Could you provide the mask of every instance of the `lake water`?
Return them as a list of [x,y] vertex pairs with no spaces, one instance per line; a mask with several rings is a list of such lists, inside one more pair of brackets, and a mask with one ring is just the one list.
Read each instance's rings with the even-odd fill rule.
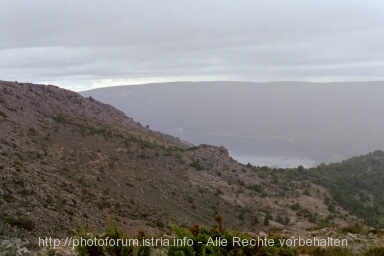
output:
[[276,168],[295,168],[300,165],[301,165],[306,168],[318,166],[316,165],[320,164],[313,160],[308,158],[304,158],[288,156],[244,156],[232,155],[230,156],[239,162],[239,163],[246,164],[250,163],[251,164],[255,166],[266,166]]
[[319,163],[328,161],[328,156],[322,152],[308,145],[295,143],[295,141],[287,138],[255,137],[243,136],[228,134],[207,133],[187,132],[181,132],[177,130],[160,130],[161,132],[170,134],[179,138],[190,142],[195,145],[204,144],[208,144],[218,146],[223,146],[228,149],[230,156],[239,162],[245,164],[250,163],[256,166],[264,166],[286,168],[295,168],[300,165],[304,167],[313,167],[318,165]]

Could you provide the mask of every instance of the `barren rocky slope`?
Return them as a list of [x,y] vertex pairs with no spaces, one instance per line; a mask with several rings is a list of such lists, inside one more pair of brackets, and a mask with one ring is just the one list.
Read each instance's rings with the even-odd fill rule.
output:
[[[203,145],[195,147],[169,136],[155,132],[141,125],[114,108],[89,98],[84,98],[77,93],[51,86],[0,81],[0,236],[4,238],[11,237],[25,237],[35,239],[40,236],[63,237],[76,232],[80,226],[100,233],[108,220],[115,220],[125,231],[136,232],[141,229],[151,233],[166,232],[169,224],[189,226],[195,223],[211,225],[213,216],[219,214],[223,216],[226,228],[256,232],[276,226],[296,234],[320,223],[332,223],[345,225],[358,219],[340,207],[326,188],[307,181],[300,181],[289,177],[286,171],[239,164],[229,156],[226,148]],[[329,200],[336,208],[329,209]]]

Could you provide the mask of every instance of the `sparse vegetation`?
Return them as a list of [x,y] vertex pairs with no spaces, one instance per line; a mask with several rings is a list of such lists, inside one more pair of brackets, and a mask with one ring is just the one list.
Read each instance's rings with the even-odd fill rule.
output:
[[196,169],[196,170],[200,170],[199,171],[203,169],[203,168],[199,161],[198,160],[194,160],[191,164],[190,162],[190,166]]
[[35,224],[29,219],[21,217],[19,218],[4,217],[3,220],[4,222],[10,224],[8,225],[14,226],[18,228],[21,228],[30,231],[34,229],[35,228]]
[[[0,130],[0,204],[3,216],[0,220],[0,235],[13,234],[20,237],[37,236],[49,231],[52,236],[65,237],[80,223],[92,227],[94,232],[103,231],[105,216],[112,215],[125,227],[138,226],[173,235],[168,223],[174,223],[184,227],[197,222],[208,226],[213,214],[222,214],[227,219],[226,228],[257,234],[268,227],[279,226],[289,229],[293,226],[305,229],[315,226],[331,228],[344,235],[358,231],[356,227],[347,227],[347,223],[359,222],[363,228],[360,235],[366,236],[364,225],[382,227],[382,167],[384,163],[384,153],[376,152],[336,164],[322,165],[312,169],[300,168],[289,169],[262,167],[239,164],[232,160],[223,148],[204,145],[189,148],[173,137],[139,127],[137,123],[111,107],[96,101],[90,101],[55,87],[47,98],[44,85],[20,85],[22,93],[17,93],[20,99],[15,98],[17,86],[9,86],[6,102],[13,102],[24,106],[23,115],[8,114]],[[216,222],[216,229],[199,228],[194,231],[223,237],[233,235],[235,231],[218,232],[219,228]],[[44,100],[52,108],[40,108]],[[376,232],[371,240],[383,235]],[[0,82],[0,90],[5,86]],[[146,253],[146,248],[139,253]]]
[[[381,171],[384,164],[384,152],[380,151],[376,151],[363,156],[355,157],[340,163],[334,163],[327,165],[323,164],[310,170],[304,169],[297,172],[294,176],[298,180],[307,180],[325,187],[329,189],[332,194],[333,199],[344,208],[353,214],[361,218],[365,219],[367,225],[375,227],[379,227],[383,228],[384,224],[382,220],[382,214],[379,209],[384,207],[384,200],[382,196],[384,192],[384,187],[380,184],[384,184],[384,172]],[[330,213],[335,211],[334,204],[330,202],[330,198],[324,198],[325,202],[328,206]],[[373,197],[374,204],[369,203]],[[361,192],[366,190],[366,194]],[[369,169],[369,174],[367,173]]]

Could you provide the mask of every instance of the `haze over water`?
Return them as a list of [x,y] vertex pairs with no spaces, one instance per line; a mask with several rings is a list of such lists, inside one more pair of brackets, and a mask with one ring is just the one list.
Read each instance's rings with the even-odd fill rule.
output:
[[109,87],[82,92],[83,96],[90,96],[103,102],[113,105],[144,125],[150,125],[151,129],[170,134],[195,144],[209,144],[226,147],[232,156],[245,163],[249,162],[255,165],[262,165],[286,167],[311,166],[322,162],[326,163],[339,161],[358,155],[384,148],[384,138],[382,134],[384,127],[384,82],[324,83],[290,82],[258,83],[244,82],[177,82],[132,86]]
[[308,157],[311,156],[315,157],[320,154],[320,153],[305,145],[298,145],[286,139],[280,138],[256,138],[227,134],[206,134],[190,132],[186,132],[181,129],[177,130],[158,130],[161,132],[169,134],[197,145],[202,144],[209,144],[219,146],[223,145],[228,148],[230,156],[239,162],[245,164],[250,163],[256,166],[265,166],[287,168],[292,168],[301,165],[305,167],[312,167],[317,165],[321,159],[317,161]]

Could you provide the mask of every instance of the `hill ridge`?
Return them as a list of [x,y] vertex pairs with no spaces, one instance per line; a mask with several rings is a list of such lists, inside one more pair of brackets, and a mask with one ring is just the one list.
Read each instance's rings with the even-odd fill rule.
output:
[[[0,236],[31,237],[46,235],[61,237],[74,233],[81,225],[100,233],[108,219],[115,218],[122,228],[133,231],[142,229],[151,233],[166,232],[171,224],[175,224],[187,227],[195,223],[210,225],[215,214],[222,215],[228,228],[257,232],[272,227],[291,230],[292,234],[320,224],[346,225],[360,219],[344,210],[326,187],[318,185],[316,180],[307,177],[314,169],[297,168],[288,170],[240,164],[230,156],[224,147],[202,145],[191,147],[177,138],[152,131],[114,108],[90,98],[84,98],[78,94],[53,86],[26,84],[0,81],[0,206],[2,213],[0,220]],[[264,218],[269,219],[269,226],[264,226]]]

